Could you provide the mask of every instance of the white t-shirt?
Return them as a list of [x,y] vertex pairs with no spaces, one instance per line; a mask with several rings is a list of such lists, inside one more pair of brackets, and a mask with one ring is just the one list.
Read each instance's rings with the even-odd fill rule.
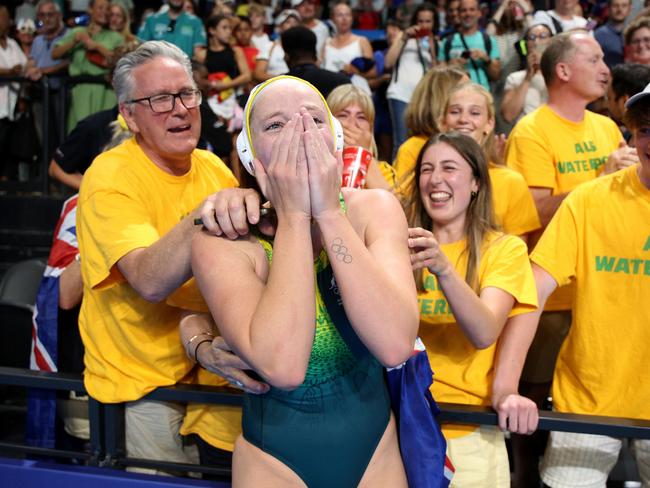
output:
[[317,39],[316,50],[317,56],[321,53],[326,40],[330,37],[329,29],[325,23],[321,21],[316,19],[316,24],[310,28],[314,33]]
[[[12,83],[7,85],[0,85],[0,119],[9,118],[9,120],[14,120],[14,111],[20,88],[20,84],[16,83]],[[8,37],[7,40],[7,46],[3,49],[0,45],[0,68],[9,69],[20,63],[23,67],[27,64],[27,59],[16,41]]]
[[274,76],[285,74],[290,70],[284,60],[284,51],[280,42],[277,40],[271,43],[266,51],[261,51],[256,58],[256,60],[268,60],[267,72],[271,75]]
[[570,20],[563,19],[553,10],[544,11],[540,10],[535,13],[534,16],[533,23],[544,23],[550,27],[554,35],[557,34],[554,22],[553,23],[552,18],[556,19],[562,26],[564,32],[578,28],[585,28],[587,24],[587,20],[583,17],[574,15]]
[[273,42],[269,38],[268,34],[265,33],[260,36],[252,35],[251,42],[254,47],[257,48],[259,53],[265,52],[269,50]]
[[[541,72],[537,72],[531,80],[525,96],[522,112],[518,115],[514,122],[515,122],[525,115],[532,112],[548,101],[548,92]],[[504,92],[518,87],[524,80],[526,74],[526,70],[522,70],[511,73],[508,77],[505,82]]]
[[[407,103],[409,103],[416,86],[427,70],[431,68],[432,64],[431,51],[427,48],[428,38],[416,39],[413,38],[408,40],[398,60],[399,64],[397,71],[393,76],[387,90],[387,98],[398,100]],[[424,62],[424,67],[418,54],[418,48]],[[423,40],[427,40],[426,44]]]

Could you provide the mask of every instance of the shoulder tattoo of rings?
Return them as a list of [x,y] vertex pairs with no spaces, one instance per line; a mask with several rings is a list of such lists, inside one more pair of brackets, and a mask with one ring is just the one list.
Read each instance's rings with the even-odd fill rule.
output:
[[348,248],[344,244],[342,238],[335,238],[331,245],[331,250],[335,255],[337,260],[347,264],[351,263],[353,259],[351,255],[348,252]]

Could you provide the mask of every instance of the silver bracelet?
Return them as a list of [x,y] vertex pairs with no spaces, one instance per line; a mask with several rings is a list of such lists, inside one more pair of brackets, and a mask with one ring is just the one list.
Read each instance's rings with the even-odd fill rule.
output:
[[213,338],[216,336],[210,332],[202,332],[193,336],[185,343],[185,347],[186,353],[190,358],[191,356],[188,351],[193,341],[202,336],[209,336]]

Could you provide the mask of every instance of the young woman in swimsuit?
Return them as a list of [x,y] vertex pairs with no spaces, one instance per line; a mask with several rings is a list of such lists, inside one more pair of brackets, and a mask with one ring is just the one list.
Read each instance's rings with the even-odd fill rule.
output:
[[396,430],[383,377],[384,366],[398,366],[410,356],[418,327],[416,291],[410,268],[407,223],[397,199],[382,190],[341,190],[341,161],[335,145],[341,134],[324,100],[316,89],[300,79],[284,76],[267,81],[253,91],[246,108],[242,152],[250,161],[260,187],[275,209],[277,225],[273,242],[251,234],[234,241],[203,233],[193,241],[192,262],[195,278],[225,341],[271,388],[265,395],[245,395],[243,415],[243,435],[236,441],[233,462],[233,486],[378,486],[407,487],[407,483],[398,446]]

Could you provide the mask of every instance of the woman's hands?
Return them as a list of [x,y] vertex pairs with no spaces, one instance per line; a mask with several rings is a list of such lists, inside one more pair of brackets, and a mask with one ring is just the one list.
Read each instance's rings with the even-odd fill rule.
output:
[[419,227],[417,228],[409,228],[409,234],[408,245],[411,251],[411,265],[414,270],[426,267],[431,273],[437,276],[445,275],[454,269],[440,247],[432,232]]
[[308,170],[311,211],[313,218],[317,220],[332,212],[338,212],[340,208],[338,196],[341,188],[342,168],[342,161],[340,153],[334,156],[330,147],[328,147],[319,128],[314,121],[312,117],[305,109],[301,109],[301,116],[305,129],[304,144]]
[[516,392],[508,392],[493,398],[493,407],[496,411],[498,415],[498,422],[500,430],[525,435],[530,435],[537,429],[539,418],[539,413],[536,404],[530,399],[520,395]]
[[365,130],[357,126],[356,122],[353,121],[349,122],[341,122],[343,129],[345,146],[359,146],[369,151],[371,150],[373,133],[371,131]]
[[338,211],[339,207],[338,197],[341,185],[342,165],[340,154],[335,156],[323,137],[322,130],[314,121],[313,116],[302,107],[300,113],[296,114],[287,122],[274,142],[271,154],[271,160],[266,169],[258,159],[254,160],[256,174],[261,188],[271,202],[278,217],[278,221],[296,216],[317,219],[332,211]]
[[279,135],[274,141],[271,153],[271,159],[266,169],[258,159],[254,160],[256,174],[261,188],[272,203],[278,217],[278,221],[295,218],[305,219],[309,220],[311,216],[310,192],[307,160],[305,154],[304,119],[301,114],[295,114],[282,129]]

